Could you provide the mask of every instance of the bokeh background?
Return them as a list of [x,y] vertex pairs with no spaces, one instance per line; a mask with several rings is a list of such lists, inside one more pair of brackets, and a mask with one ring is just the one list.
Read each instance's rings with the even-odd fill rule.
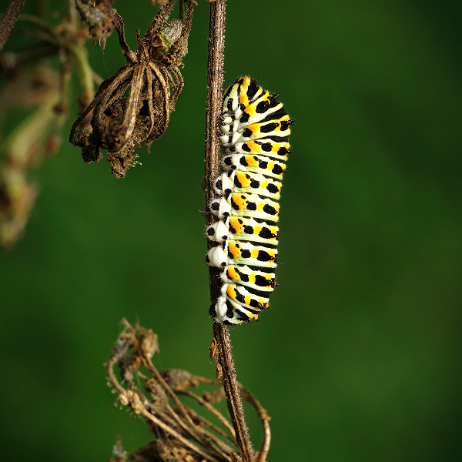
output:
[[[293,147],[282,198],[279,283],[272,299],[273,310],[262,315],[260,324],[232,329],[231,334],[239,380],[256,395],[272,417],[271,461],[361,462],[462,461],[461,363],[461,113],[460,2],[403,0],[296,2],[233,0],[228,4],[225,76],[227,84],[243,73],[258,79],[263,87],[279,93],[295,123],[291,140]],[[207,313],[209,302],[201,187],[205,122],[208,3],[198,0],[184,71],[185,86],[166,134],[147,151],[139,150],[142,165],[130,170],[123,181],[110,176],[108,163],[85,165],[78,149],[64,142],[59,153],[32,173],[42,189],[24,238],[10,251],[1,250],[0,311],[2,370],[2,459],[21,461],[108,461],[118,434],[129,453],[152,439],[143,421],[114,406],[115,397],[108,388],[103,366],[120,331],[122,317],[155,330],[160,336],[159,368],[181,368],[212,378],[215,369],[208,356],[212,325]],[[129,45],[135,47],[134,29],[146,30],[155,11],[147,1],[114,3],[125,21]],[[92,66],[105,79],[124,64],[114,35],[103,52],[89,43]],[[249,411],[252,440],[258,445],[263,434]],[[51,8],[61,9],[60,2],[51,2]]]

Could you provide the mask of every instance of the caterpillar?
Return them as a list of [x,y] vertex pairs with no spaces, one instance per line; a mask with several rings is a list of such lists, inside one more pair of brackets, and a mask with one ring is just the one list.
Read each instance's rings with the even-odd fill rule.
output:
[[206,238],[219,244],[208,251],[206,259],[208,264],[222,269],[220,276],[223,284],[219,298],[210,308],[210,314],[216,322],[231,325],[258,320],[259,311],[269,308],[269,297],[276,286],[275,271],[278,261],[277,247],[279,236],[279,198],[288,155],[291,151],[289,143],[290,126],[293,122],[278,99],[278,94],[271,94],[260,86],[257,81],[248,77],[240,77],[225,90],[220,125],[221,134],[220,141],[226,152],[221,160],[222,173],[214,180],[214,190],[218,197],[209,203],[209,211],[218,217],[219,221],[207,227]]

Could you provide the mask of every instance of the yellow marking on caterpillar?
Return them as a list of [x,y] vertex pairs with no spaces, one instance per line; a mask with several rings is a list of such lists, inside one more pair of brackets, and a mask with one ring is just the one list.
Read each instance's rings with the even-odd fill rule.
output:
[[264,202],[260,202],[259,204],[258,202],[257,209],[257,210],[261,211],[264,207],[265,203]]
[[264,181],[262,182],[261,182],[260,186],[262,189],[266,189],[267,185],[268,187],[269,182],[268,181]]
[[245,304],[250,305],[251,299],[252,298],[248,295],[246,296],[245,296],[244,300]]
[[267,166],[267,170],[270,171],[272,171],[275,165],[275,163],[273,162],[269,162]]
[[273,153],[277,153],[279,150],[281,146],[280,144],[276,143],[275,142],[272,146],[272,148],[271,152]]
[[245,128],[249,130],[251,131],[251,136],[258,132],[260,128],[261,123],[257,123],[250,125]]
[[248,187],[248,186],[250,183],[250,179],[245,173],[241,172],[238,171],[237,175],[236,175],[239,182],[242,186],[243,187]]
[[255,283],[256,281],[256,275],[253,273],[249,275],[249,280],[251,283]]
[[262,229],[262,227],[260,226],[256,226],[253,228],[254,234],[259,235]]
[[248,143],[247,141],[247,146],[248,146],[251,152],[258,152],[260,149],[260,145],[253,141],[249,141]]
[[228,285],[227,292],[228,296],[233,299],[235,299],[236,295],[236,292],[233,286]]
[[228,249],[231,254],[232,254],[233,258],[238,258],[240,255],[240,251],[239,249],[235,244],[231,243],[228,245]]
[[228,267],[228,277],[229,277],[233,280],[238,280],[239,278],[239,276],[234,267]]
[[241,85],[240,94],[239,99],[240,103],[246,106],[250,103],[249,102],[248,97],[246,93],[249,86],[251,82],[251,78],[246,77],[242,80]]
[[259,250],[255,248],[251,251],[251,257],[255,259],[257,258],[259,254]]
[[238,218],[231,218],[230,220],[230,224],[233,229],[236,233],[243,233],[244,230],[242,225]]
[[256,111],[256,109],[255,104],[251,104],[243,111],[248,114],[250,115],[248,116],[252,116]]
[[254,156],[245,156],[245,159],[248,166],[253,167],[257,167],[258,165],[258,163],[257,158],[256,160]]
[[246,199],[240,195],[239,194],[235,194],[232,199],[235,204],[241,209],[245,208],[245,205]]

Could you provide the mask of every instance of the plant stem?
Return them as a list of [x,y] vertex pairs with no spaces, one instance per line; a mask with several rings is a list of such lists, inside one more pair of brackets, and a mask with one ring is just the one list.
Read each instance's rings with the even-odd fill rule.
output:
[[4,45],[5,44],[18,17],[19,13],[24,6],[25,0],[11,0],[3,16],[0,21],[0,50],[2,50]]
[[[205,164],[204,190],[207,205],[214,196],[213,187],[213,182],[219,173],[219,157],[220,145],[217,132],[218,122],[221,111],[223,75],[224,45],[225,17],[226,0],[217,0],[210,5],[211,10],[209,30],[208,74],[208,87],[206,121]],[[221,368],[224,388],[226,394],[228,407],[236,434],[236,438],[240,453],[243,462],[252,462],[253,458],[247,427],[245,423],[242,404],[233,359],[228,326],[214,322],[213,333],[218,353],[218,357]],[[215,302],[220,294],[221,282],[218,268],[209,267],[209,279],[211,302]],[[207,225],[212,224],[215,219],[212,214],[207,214]]]

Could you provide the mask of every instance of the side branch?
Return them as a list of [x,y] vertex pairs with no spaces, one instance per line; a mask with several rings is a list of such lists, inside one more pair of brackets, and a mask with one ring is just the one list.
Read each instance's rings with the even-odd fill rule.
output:
[[[219,175],[219,155],[220,145],[217,132],[218,122],[221,110],[223,75],[225,17],[226,0],[218,0],[211,4],[211,11],[209,31],[208,78],[208,87],[206,121],[205,162],[205,172],[204,185],[206,204],[214,197],[213,187],[213,180]],[[222,324],[214,323],[213,332],[214,338],[212,352],[212,358],[219,362],[217,369],[218,375],[222,377],[228,405],[235,432],[241,458],[243,462],[253,462],[252,451],[248,433],[244,418],[243,409],[233,360],[228,326]],[[211,301],[215,302],[220,294],[221,283],[218,268],[209,267],[209,278]],[[211,214],[207,214],[207,225],[212,224],[216,218]]]

